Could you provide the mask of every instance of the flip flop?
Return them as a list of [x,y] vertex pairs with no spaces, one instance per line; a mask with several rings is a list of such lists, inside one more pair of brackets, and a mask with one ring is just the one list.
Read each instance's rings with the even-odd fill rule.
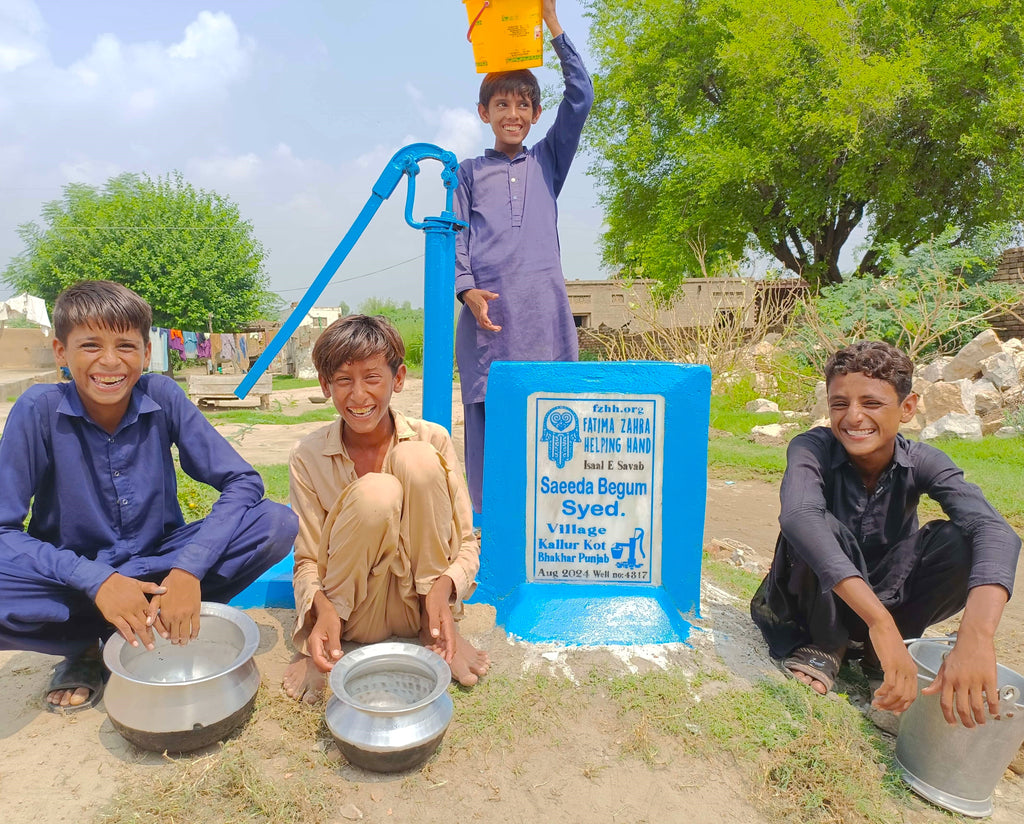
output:
[[783,672],[789,677],[795,678],[794,671],[805,674],[825,685],[827,692],[832,690],[842,662],[842,653],[832,653],[810,644],[796,648],[782,663]]
[[[44,706],[49,712],[71,714],[94,707],[101,699],[105,684],[104,669],[101,659],[95,656],[94,650],[89,650],[74,658],[66,658],[57,665],[48,686],[42,696]],[[46,699],[50,693],[57,690],[72,690],[82,688],[90,690],[90,696],[82,704],[63,706],[52,703]]]

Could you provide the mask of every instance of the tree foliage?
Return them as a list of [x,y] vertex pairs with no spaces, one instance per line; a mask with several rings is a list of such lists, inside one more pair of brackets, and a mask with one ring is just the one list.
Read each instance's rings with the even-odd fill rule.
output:
[[1015,310],[1020,300],[1019,290],[1010,284],[990,282],[1006,239],[1004,230],[991,229],[967,244],[952,245],[953,231],[923,244],[907,255],[893,242],[884,251],[887,274],[882,277],[855,274],[840,284],[827,285],[801,306],[789,339],[804,361],[817,367],[814,374],[820,375],[826,357],[836,349],[862,339],[880,339],[892,343],[917,362],[940,354],[953,354],[989,326],[993,318]]
[[697,266],[687,242],[704,235],[711,265],[766,253],[815,284],[840,282],[839,255],[856,227],[865,226],[870,243],[858,264],[859,273],[882,273],[881,252],[894,243],[904,254],[953,225],[956,243],[967,242],[987,223],[1024,219],[1024,0],[590,0],[592,46],[598,57],[597,100],[588,131],[607,215],[604,258],[625,271],[673,284]]
[[78,280],[103,278],[117,281],[135,290],[154,307],[154,325],[206,331],[211,313],[215,331],[229,331],[242,324],[268,315],[278,300],[268,289],[263,265],[264,251],[250,223],[241,219],[237,205],[215,193],[196,189],[177,173],[154,180],[145,175],[126,174],[112,178],[101,188],[80,184],[67,184],[60,199],[46,203],[42,209],[42,225],[32,222],[18,228],[27,250],[12,260],[2,278],[17,289],[44,298],[50,305],[60,291]]

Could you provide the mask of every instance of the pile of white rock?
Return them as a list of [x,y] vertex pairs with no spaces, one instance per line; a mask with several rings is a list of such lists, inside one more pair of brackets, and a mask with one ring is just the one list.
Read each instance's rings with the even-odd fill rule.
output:
[[[986,435],[1013,437],[1024,434],[1024,427],[1008,425],[1008,418],[1024,419],[1024,343],[1015,338],[1002,342],[993,330],[986,330],[978,335],[954,356],[942,356],[916,367],[912,388],[919,398],[915,418],[901,426],[901,432],[926,441],[947,435],[976,441]],[[815,389],[815,404],[809,416],[814,426],[829,425],[825,383],[820,380]],[[799,428],[799,424],[781,423],[762,427],[755,427],[752,433],[755,439],[768,441],[784,437]],[[764,398],[746,404],[748,411],[780,413],[784,419],[796,417],[798,413],[781,412],[776,404]]]
[[[919,397],[917,412],[913,420],[901,426],[901,432],[926,440],[948,435],[974,441],[992,433],[998,437],[1012,437],[1022,434],[1020,427],[1007,425],[1008,414],[1024,406],[1024,343],[1015,337],[1002,343],[995,332],[990,329],[979,334],[954,356],[942,356],[916,367],[912,389]],[[812,418],[828,417],[824,382],[820,382],[816,390],[816,402]]]

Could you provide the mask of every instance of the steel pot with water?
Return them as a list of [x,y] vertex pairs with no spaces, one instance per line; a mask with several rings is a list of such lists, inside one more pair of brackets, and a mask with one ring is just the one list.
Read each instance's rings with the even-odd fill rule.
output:
[[226,605],[202,602],[200,614],[200,631],[197,638],[184,646],[176,646],[156,635],[154,650],[131,646],[119,635],[114,635],[103,647],[104,662],[111,674],[104,694],[104,704],[113,725],[122,736],[140,748],[152,751],[187,752],[207,746],[227,736],[247,719],[255,702],[260,676],[253,656],[259,644],[259,628],[244,612]]
[[[987,817],[993,812],[993,791],[1024,740],[1024,676],[1002,666],[997,666],[1000,718],[987,718],[985,724],[971,728],[948,724],[942,714],[939,695],[920,695],[901,717],[896,746],[896,760],[908,785],[920,795],[939,806],[971,817]],[[918,667],[919,686],[926,687],[933,682],[953,639],[916,639],[908,643],[908,649]]]
[[441,656],[418,645],[400,642],[386,642],[365,646],[345,655],[334,667],[330,676],[331,697],[325,711],[327,724],[340,750],[353,765],[377,772],[398,772],[412,769],[430,757],[440,744],[453,715],[453,704],[447,690],[451,680],[450,668]]

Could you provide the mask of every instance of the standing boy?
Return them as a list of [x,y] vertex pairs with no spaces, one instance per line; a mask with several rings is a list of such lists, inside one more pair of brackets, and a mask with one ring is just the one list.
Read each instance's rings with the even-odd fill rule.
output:
[[341,640],[372,644],[392,636],[415,637],[445,658],[458,682],[470,686],[489,670],[489,658],[459,634],[453,617],[472,590],[479,565],[479,545],[472,531],[472,515],[466,487],[450,436],[441,425],[405,417],[390,408],[391,393],[402,391],[406,371],[402,338],[385,318],[354,315],[334,321],[314,344],[312,357],[324,395],[331,399],[341,418],[306,437],[295,446],[290,457],[291,503],[300,520],[295,546],[294,586],[297,615],[293,641],[298,650],[283,678],[284,691],[295,699],[316,700],[327,674],[342,656]]
[[[263,499],[264,488],[258,473],[219,435],[173,380],[157,374],[144,375],[150,356],[151,307],[134,292],[110,280],[81,281],[57,296],[53,314],[57,365],[70,369],[72,383],[33,386],[16,400],[0,440],[0,649],[21,649],[65,656],[47,689],[46,708],[73,711],[95,705],[103,687],[99,639],[117,630],[131,645],[153,649],[153,629],[175,644],[186,644],[198,635],[200,599],[226,602],[289,552],[298,524],[287,507]],[[185,525],[178,501],[172,445],[177,447],[182,470],[221,493],[208,518]]]
[[[751,614],[768,643],[772,657],[781,660],[785,671],[823,695],[832,687],[850,640],[865,642],[864,668],[879,667],[885,676],[872,701],[877,708],[902,713],[917,696],[917,668],[903,640],[921,636],[926,628],[965,609],[955,644],[925,694],[938,694],[946,721],[970,727],[985,723],[986,702],[993,715],[998,712],[994,635],[1012,588],[1021,540],[947,455],[934,447],[902,438],[897,429],[916,414],[917,396],[911,392],[913,365],[903,352],[884,342],[861,342],[837,351],[825,366],[831,429],[815,428],[792,439],[781,489],[780,535],[770,571],[751,602]],[[924,493],[936,501],[948,517],[918,528],[917,504]]]
[[456,294],[463,305],[456,330],[456,353],[465,412],[465,469],[474,510],[481,512],[484,438],[484,401],[490,364],[496,360],[535,361],[575,361],[578,357],[577,334],[561,270],[556,203],[576,151],[593,99],[593,86],[580,57],[558,23],[554,0],[543,0],[543,14],[564,72],[565,92],[553,126],[539,143],[528,149],[522,144],[541,114],[539,85],[530,70],[487,74],[481,85],[478,106],[479,117],[495,132],[494,150],[460,164],[455,194],[457,215],[469,225],[456,238]]

